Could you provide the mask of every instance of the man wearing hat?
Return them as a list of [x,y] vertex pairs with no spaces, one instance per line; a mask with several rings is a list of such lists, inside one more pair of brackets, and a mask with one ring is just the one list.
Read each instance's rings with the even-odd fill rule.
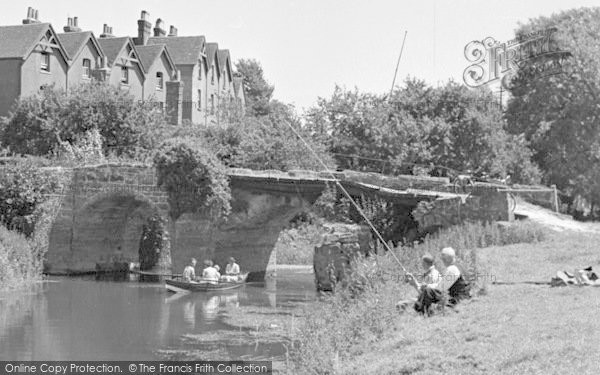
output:
[[461,300],[466,298],[470,298],[470,286],[459,268],[455,263],[456,257],[454,248],[447,247],[442,249],[441,254],[441,258],[446,268],[440,277],[439,282],[435,284],[424,285],[421,289],[417,302],[415,304],[415,310],[420,313],[430,315],[431,313],[431,307],[433,303],[438,303],[445,301],[447,306],[451,307],[455,305]]

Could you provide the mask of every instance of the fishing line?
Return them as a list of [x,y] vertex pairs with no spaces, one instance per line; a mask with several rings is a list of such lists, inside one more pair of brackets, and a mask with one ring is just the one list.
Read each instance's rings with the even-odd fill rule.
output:
[[340,188],[344,194],[350,201],[354,206],[376,235],[380,241],[389,253],[391,253],[393,257],[405,273],[409,273],[406,269],[402,264],[396,255],[393,251],[387,244],[380,233],[374,226],[363,211],[340,182],[329,168],[322,160],[318,155],[310,146],[291,124],[286,121],[285,122],[299,139],[301,140],[306,147],[313,155],[317,160],[325,169],[326,172],[331,175],[332,178]]

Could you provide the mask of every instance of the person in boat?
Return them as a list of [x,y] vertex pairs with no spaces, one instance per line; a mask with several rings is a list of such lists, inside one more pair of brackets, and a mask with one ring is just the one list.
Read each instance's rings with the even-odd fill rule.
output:
[[217,272],[219,279],[221,278],[220,267],[218,264],[216,264],[213,266]]
[[230,257],[228,261],[228,263],[225,270],[225,275],[221,276],[223,281],[233,282],[238,281],[240,276],[240,268],[238,264],[236,262],[235,258],[231,257]]
[[233,276],[238,276],[240,273],[240,268],[236,261],[234,257],[230,257],[228,263],[226,267],[226,275]]
[[197,261],[195,258],[191,258],[190,262],[185,268],[182,276],[184,281],[188,282],[192,282],[196,280],[195,271],[195,267],[197,263]]
[[210,260],[206,260],[204,261],[205,267],[203,271],[201,281],[206,282],[212,284],[218,284],[220,276],[220,275],[217,270],[213,267],[213,262]]
[[[423,273],[421,278],[422,282],[419,282],[415,276],[409,273],[406,276],[407,282],[413,286],[419,294],[423,288],[428,285],[432,287],[436,287],[440,279],[440,273],[436,268],[434,264],[434,258],[430,254],[426,254],[421,259],[423,268],[425,272]],[[417,301],[417,298],[411,298],[413,299],[404,300],[397,303],[396,307],[401,310],[405,310],[406,306]]]
[[415,310],[422,314],[431,315],[433,304],[442,304],[452,308],[460,301],[464,299],[470,298],[470,286],[462,270],[455,264],[456,260],[455,250],[450,247],[442,248],[441,254],[441,258],[446,268],[440,276],[438,283],[426,284],[421,287],[417,301],[414,306]]

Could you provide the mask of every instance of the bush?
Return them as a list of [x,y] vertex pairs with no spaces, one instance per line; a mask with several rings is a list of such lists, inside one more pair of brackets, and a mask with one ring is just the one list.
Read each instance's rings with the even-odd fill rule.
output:
[[176,138],[165,142],[157,153],[154,160],[157,171],[157,184],[167,190],[171,216],[175,221],[185,212],[197,212],[205,210],[215,219],[226,217],[231,209],[230,203],[231,197],[228,178],[221,162],[211,153],[195,140]]
[[18,287],[36,280],[41,276],[41,262],[35,256],[29,241],[21,234],[15,231],[11,231],[0,225],[0,290],[11,289]]
[[47,88],[34,95],[20,99],[11,113],[1,124],[2,146],[9,147],[11,151],[19,154],[40,155],[47,155],[58,149],[63,141],[72,144],[90,130],[95,129],[101,134],[105,153],[109,150],[119,155],[129,155],[139,148],[148,150],[155,148],[164,135],[162,130],[167,128],[165,118],[152,101],[139,102],[130,94],[106,83],[94,82],[87,84],[83,84],[67,92]]
[[0,174],[0,222],[10,229],[14,229],[28,236],[33,232],[34,226],[34,213],[39,204],[45,201],[49,194],[60,192],[64,182],[61,175],[53,172],[49,173],[40,169],[36,160],[32,160],[25,158],[18,158],[5,165],[1,166],[2,170]]

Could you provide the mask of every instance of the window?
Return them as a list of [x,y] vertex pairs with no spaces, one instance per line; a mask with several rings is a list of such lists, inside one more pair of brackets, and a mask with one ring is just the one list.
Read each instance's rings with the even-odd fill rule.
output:
[[203,67],[202,66],[202,62],[200,59],[199,63],[198,78],[198,80],[202,80]]
[[214,114],[215,109],[215,105],[214,96],[215,95],[211,94],[211,114]]
[[43,52],[41,55],[41,70],[46,72],[50,72],[50,54],[46,52]]
[[223,89],[225,90],[227,86],[226,85],[227,81],[227,77],[226,70],[224,70],[223,73]]
[[198,110],[202,110],[202,91],[200,90],[198,90],[198,102],[197,106]]
[[124,66],[122,66],[121,69],[121,83],[124,84],[128,84],[129,82],[129,71],[128,67]]
[[83,59],[83,72],[82,74],[83,78],[87,78],[87,79],[91,78],[91,61],[88,59]]
[[214,66],[215,65],[211,66],[211,84],[214,84],[215,72]]
[[163,77],[163,73],[161,72],[157,72],[156,75],[156,88],[160,90],[162,90],[164,85]]

